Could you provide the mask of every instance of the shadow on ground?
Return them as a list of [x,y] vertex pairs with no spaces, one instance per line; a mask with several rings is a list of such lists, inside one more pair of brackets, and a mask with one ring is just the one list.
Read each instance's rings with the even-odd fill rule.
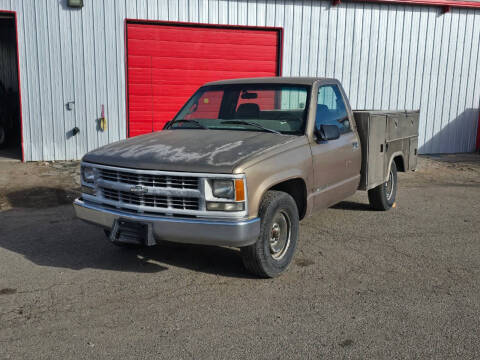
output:
[[[231,277],[250,278],[242,263],[239,250],[234,248],[193,245],[163,242],[154,247],[134,248],[124,248],[113,245],[107,238],[101,228],[84,222],[76,218],[71,204],[76,195],[76,191],[68,191],[56,188],[36,187],[8,193],[5,196],[13,209],[0,212],[0,222],[4,231],[0,232],[0,247],[21,255],[35,264],[41,266],[79,270],[87,268],[142,273],[154,273],[168,270],[169,265],[195,271]],[[368,204],[344,201],[332,207],[336,209],[363,211],[372,211]]]
[[9,204],[14,208],[32,208],[37,209],[53,207],[61,205],[71,204],[76,197],[78,197],[79,193],[75,191],[48,187],[34,187],[32,188],[9,192],[5,196]]
[[367,203],[363,203],[348,201],[343,201],[331,207],[333,209],[349,210],[360,211],[374,211],[374,209]]
[[[70,194],[60,189],[43,188],[7,194],[8,201],[16,207],[0,213],[0,221],[2,228],[0,235],[0,247],[21,255],[36,265],[77,270],[88,268],[128,272],[153,273],[168,270],[168,266],[180,267],[200,272],[243,278],[249,276],[244,269],[238,249],[169,243],[165,242],[153,247],[135,248],[122,248],[111,244],[101,228],[84,222],[75,217],[73,207],[69,205],[57,206],[61,204],[71,203]],[[40,205],[37,199],[44,196],[51,202]]]

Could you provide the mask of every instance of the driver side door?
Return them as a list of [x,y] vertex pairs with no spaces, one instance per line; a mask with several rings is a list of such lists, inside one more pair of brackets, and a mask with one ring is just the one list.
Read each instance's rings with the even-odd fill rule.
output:
[[361,151],[358,137],[351,124],[352,119],[350,115],[342,92],[336,83],[319,85],[316,98],[317,104],[315,123],[315,127],[319,128],[322,124],[338,126],[340,137],[334,140],[322,141],[318,138],[311,146],[314,174],[314,209],[320,209],[325,208],[339,202],[352,195],[357,190],[360,177]]

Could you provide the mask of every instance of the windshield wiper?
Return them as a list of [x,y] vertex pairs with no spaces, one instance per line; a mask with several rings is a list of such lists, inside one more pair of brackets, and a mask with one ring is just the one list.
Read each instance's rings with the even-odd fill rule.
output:
[[282,135],[282,133],[278,131],[271,129],[265,127],[257,123],[244,120],[224,120],[226,121],[222,121],[221,124],[241,124],[248,125],[259,128],[265,131],[266,131],[280,135]]
[[191,119],[178,119],[180,120],[176,120],[172,123],[170,128],[175,129],[175,127],[171,127],[175,124],[178,123],[193,123],[197,125],[199,129],[200,128],[203,129],[207,129],[209,128],[203,125],[199,122],[197,120]]

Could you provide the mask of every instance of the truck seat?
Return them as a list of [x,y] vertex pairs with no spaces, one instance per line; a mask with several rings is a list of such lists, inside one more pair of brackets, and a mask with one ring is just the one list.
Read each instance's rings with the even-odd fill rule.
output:
[[239,106],[236,112],[236,118],[241,119],[257,119],[259,118],[260,110],[259,105],[255,103],[246,103],[239,105]]

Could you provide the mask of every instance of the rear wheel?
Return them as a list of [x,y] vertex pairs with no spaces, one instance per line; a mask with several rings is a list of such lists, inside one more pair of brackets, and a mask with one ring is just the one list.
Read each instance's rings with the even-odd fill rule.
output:
[[277,191],[268,191],[264,197],[260,206],[259,213],[261,220],[261,227],[260,234],[255,244],[242,248],[241,251],[243,262],[248,271],[258,276],[268,278],[276,277],[286,270],[292,259],[295,251],[298,237],[299,221],[298,210],[294,200],[288,193]]
[[388,210],[394,205],[396,197],[397,189],[397,171],[395,162],[392,162],[387,182],[384,183],[368,191],[368,196],[370,204],[374,209],[383,211]]

